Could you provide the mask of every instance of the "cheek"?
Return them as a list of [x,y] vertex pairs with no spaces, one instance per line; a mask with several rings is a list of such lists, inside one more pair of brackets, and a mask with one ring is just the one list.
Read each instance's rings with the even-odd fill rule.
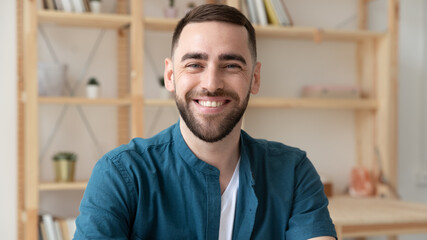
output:
[[175,83],[175,90],[177,94],[183,93],[184,94],[190,90],[196,87],[199,81],[197,77],[193,75],[184,74],[182,70],[175,75],[174,85]]

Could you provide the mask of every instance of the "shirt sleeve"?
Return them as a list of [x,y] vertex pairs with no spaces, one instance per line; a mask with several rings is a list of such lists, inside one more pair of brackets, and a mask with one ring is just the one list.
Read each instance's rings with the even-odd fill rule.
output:
[[75,240],[88,239],[127,239],[130,237],[136,205],[136,192],[134,187],[132,187],[131,179],[121,163],[117,158],[109,158],[105,156],[98,161],[95,166],[87,186],[79,209],[80,213],[76,220],[76,231],[74,237]]
[[289,228],[286,233],[286,239],[296,240],[312,238],[322,236],[331,236],[336,238],[335,228],[330,217],[328,209],[328,200],[324,192],[324,188],[319,176],[311,162],[305,157],[296,167],[295,178],[294,202],[291,217],[289,221]]

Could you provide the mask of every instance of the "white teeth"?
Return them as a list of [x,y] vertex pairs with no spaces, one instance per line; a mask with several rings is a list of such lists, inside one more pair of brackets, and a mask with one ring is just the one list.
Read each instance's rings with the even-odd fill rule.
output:
[[199,104],[205,107],[214,107],[212,108],[218,107],[224,104],[223,103],[223,102],[207,101],[199,101]]

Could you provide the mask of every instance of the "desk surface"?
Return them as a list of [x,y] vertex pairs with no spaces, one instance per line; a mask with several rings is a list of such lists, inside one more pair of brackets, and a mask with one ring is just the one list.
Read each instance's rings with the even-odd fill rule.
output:
[[331,216],[336,226],[337,232],[340,240],[343,237],[358,237],[378,235],[394,235],[414,233],[427,233],[427,204],[423,204],[407,202],[401,200],[374,198],[353,198],[346,196],[339,196],[330,198],[330,203],[329,208]]

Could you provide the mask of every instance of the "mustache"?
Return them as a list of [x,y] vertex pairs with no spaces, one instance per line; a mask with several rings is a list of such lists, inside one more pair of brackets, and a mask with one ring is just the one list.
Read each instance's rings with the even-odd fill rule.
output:
[[204,89],[200,91],[194,90],[190,90],[185,96],[187,101],[188,101],[194,98],[201,97],[227,97],[232,99],[236,101],[239,101],[240,99],[237,93],[231,91],[227,91],[223,89],[218,89],[213,92],[211,92],[205,89]]

